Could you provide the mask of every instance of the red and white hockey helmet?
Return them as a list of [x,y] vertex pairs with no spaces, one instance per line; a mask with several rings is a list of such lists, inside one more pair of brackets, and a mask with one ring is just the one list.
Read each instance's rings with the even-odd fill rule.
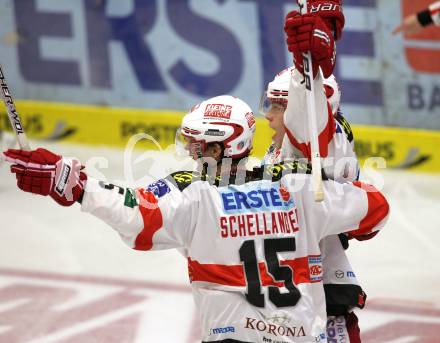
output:
[[[280,104],[286,107],[287,105],[289,87],[291,76],[295,68],[293,66],[285,69],[276,75],[273,81],[269,82],[266,90],[261,97],[259,109],[260,113],[266,115],[274,103]],[[328,78],[324,78],[323,82],[327,98],[330,104],[333,114],[335,115],[339,109],[341,94],[339,87],[333,74]]]
[[183,117],[181,126],[178,131],[176,144],[181,145],[179,142],[185,141],[186,146],[189,144],[198,146],[200,156],[205,150],[208,143],[219,143],[223,145],[224,149],[224,156],[235,159],[248,156],[253,146],[253,138],[256,128],[256,124],[253,112],[249,106],[239,98],[227,95],[223,95],[206,100],[192,108],[190,112]]
[[273,81],[269,82],[266,90],[263,94],[260,100],[259,111],[262,115],[266,115],[270,110],[274,103],[285,108],[287,106],[288,94],[289,87],[291,76],[294,70],[294,67],[290,67],[283,70],[276,75]]

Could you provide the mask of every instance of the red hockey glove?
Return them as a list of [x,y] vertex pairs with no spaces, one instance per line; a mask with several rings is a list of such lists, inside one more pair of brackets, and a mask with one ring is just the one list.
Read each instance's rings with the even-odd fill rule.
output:
[[325,78],[329,77],[332,73],[335,65],[336,49],[333,37],[320,17],[308,14],[306,15],[301,15],[296,11],[292,11],[287,15],[284,29],[287,35],[287,40],[288,50],[293,53],[295,65],[300,72],[303,73],[303,53],[310,51],[312,56],[313,68],[313,73],[314,77],[317,75],[318,67],[321,67]]
[[309,0],[307,5],[308,9],[307,13],[317,15],[322,19],[323,19],[330,32],[332,32],[335,40],[340,40],[345,23],[345,18],[343,13],[342,4],[342,0]]
[[11,172],[16,174],[17,183],[18,187],[24,191],[46,196],[49,195],[58,203],[63,206],[70,206],[82,195],[87,177],[85,173],[81,172],[82,166],[79,160],[75,159],[64,158],[45,149],[40,148],[33,151],[27,151],[10,149],[3,153],[7,162],[14,163],[11,167]]

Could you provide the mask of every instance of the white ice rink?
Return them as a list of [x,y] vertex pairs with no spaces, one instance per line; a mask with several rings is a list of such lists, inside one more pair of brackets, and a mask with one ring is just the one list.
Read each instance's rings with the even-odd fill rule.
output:
[[[148,252],[132,251],[121,242],[117,234],[100,221],[88,214],[81,213],[79,205],[63,209],[50,199],[31,195],[18,190],[7,165],[0,166],[0,343],[31,342],[38,343],[61,342],[166,342],[189,343],[200,342],[198,324],[189,286],[185,259],[176,251]],[[440,176],[387,170],[380,173],[384,181],[383,191],[391,204],[391,215],[387,226],[374,240],[363,242],[351,242],[348,254],[358,278],[368,296],[367,307],[358,313],[364,343],[440,343]],[[68,156],[78,156],[93,174],[120,185],[145,185],[155,178],[164,176],[171,171],[183,168],[187,161],[181,160],[173,165],[170,155],[152,152],[129,158],[130,165],[134,165],[134,175],[131,181],[124,172],[123,150],[44,143],[45,147]]]

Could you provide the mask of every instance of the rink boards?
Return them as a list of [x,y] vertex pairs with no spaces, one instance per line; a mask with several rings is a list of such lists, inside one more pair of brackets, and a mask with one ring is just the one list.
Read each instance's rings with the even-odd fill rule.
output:
[[[165,149],[174,143],[175,133],[185,112],[160,110],[146,110],[125,108],[105,107],[30,101],[16,101],[27,135],[32,138],[43,139],[91,145],[101,145],[119,147],[124,147],[133,135],[141,133],[147,133],[146,140],[132,140],[131,144],[143,149]],[[356,152],[362,164],[370,157],[380,157],[386,160],[386,167],[428,172],[440,172],[440,152],[437,148],[440,144],[440,132],[436,131],[357,125],[352,126],[356,144]],[[273,132],[262,117],[257,117],[257,138],[254,143],[253,156],[262,157],[270,143]],[[10,130],[10,126],[5,112],[0,112],[0,128]]]

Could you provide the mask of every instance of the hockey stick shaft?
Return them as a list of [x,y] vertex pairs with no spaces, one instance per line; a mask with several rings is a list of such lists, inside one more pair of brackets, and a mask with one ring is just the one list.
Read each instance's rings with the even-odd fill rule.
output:
[[[317,118],[315,98],[315,91],[313,73],[312,57],[310,51],[303,55],[305,84],[307,90],[306,92],[308,119],[308,126],[311,152],[312,174],[312,183],[314,194],[314,198],[316,202],[321,202],[324,198],[323,183],[321,171],[321,161],[319,145],[319,135],[317,125]],[[307,0],[297,0],[300,7],[301,14],[307,14]]]
[[8,87],[6,81],[3,70],[0,64],[0,82],[2,90],[1,94],[6,107],[8,116],[12,127],[17,137],[19,145],[22,150],[30,151],[31,149],[22,124],[14,103],[12,96]]

